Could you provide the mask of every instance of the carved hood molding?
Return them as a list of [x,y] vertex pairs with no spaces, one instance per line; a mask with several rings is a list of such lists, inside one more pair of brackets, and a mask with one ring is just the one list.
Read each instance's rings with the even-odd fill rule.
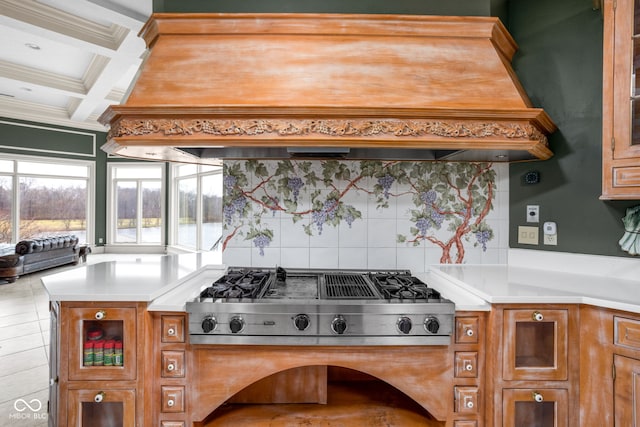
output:
[[357,159],[376,158],[426,160],[466,160],[513,161],[551,158],[547,136],[557,128],[542,109],[533,107],[510,65],[517,46],[498,18],[395,15],[287,14],[154,14],[141,31],[150,51],[124,105],[109,107],[99,120],[110,128],[105,151],[127,157],[217,164],[223,158],[339,157]]

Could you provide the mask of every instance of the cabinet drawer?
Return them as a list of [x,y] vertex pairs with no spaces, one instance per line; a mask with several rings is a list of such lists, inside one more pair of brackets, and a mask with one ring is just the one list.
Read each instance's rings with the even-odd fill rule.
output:
[[640,321],[616,316],[614,318],[614,341],[616,345],[627,347],[635,349],[640,349]]
[[184,398],[185,396],[185,388],[182,386],[162,386],[161,390],[161,394],[162,402],[161,411],[166,413],[175,412],[184,412],[185,406]]
[[640,167],[613,167],[613,187],[636,187],[640,186]]
[[454,388],[455,408],[455,412],[460,413],[477,413],[478,409],[478,388],[474,387],[456,386]]
[[162,342],[169,343],[181,343],[185,341],[185,333],[184,324],[185,326],[184,316],[175,316],[168,315],[162,316],[161,323],[162,323],[161,330],[161,338]]
[[185,423],[182,421],[161,421],[161,427],[185,427]]
[[455,322],[455,335],[456,343],[478,343],[479,321],[478,317],[456,317]]
[[455,377],[462,378],[477,378],[477,366],[478,356],[477,352],[455,352],[455,361],[454,365],[455,369]]
[[455,420],[454,423],[454,427],[476,427],[478,426],[477,421],[473,420]]
[[162,367],[161,376],[168,378],[181,378],[185,376],[185,351],[165,351],[167,350],[161,352],[162,363]]

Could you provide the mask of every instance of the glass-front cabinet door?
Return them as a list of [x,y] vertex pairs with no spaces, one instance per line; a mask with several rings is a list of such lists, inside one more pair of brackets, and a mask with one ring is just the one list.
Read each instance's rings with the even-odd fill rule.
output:
[[70,357],[69,366],[69,380],[136,380],[136,308],[126,308],[102,307],[97,305],[92,307],[77,307],[69,309],[68,314],[70,328],[69,353]]
[[503,333],[504,341],[503,379],[508,381],[519,380],[545,380],[566,381],[568,377],[568,311],[561,309],[548,309],[524,308],[522,309],[510,309],[504,310],[504,329]]
[[69,426],[78,427],[127,427],[135,425],[135,390],[120,390],[96,389],[88,390],[85,389],[81,390],[69,390]]
[[603,95],[603,184],[602,199],[640,199],[640,77],[639,73],[640,69],[640,0],[606,0],[604,4]]

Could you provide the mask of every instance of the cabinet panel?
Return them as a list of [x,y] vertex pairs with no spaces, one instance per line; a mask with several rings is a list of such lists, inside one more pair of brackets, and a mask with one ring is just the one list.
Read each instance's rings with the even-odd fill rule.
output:
[[529,309],[505,309],[504,314],[504,328],[503,332],[504,342],[503,379],[508,380],[568,380],[567,358],[568,338],[568,310],[548,309],[543,310]]
[[614,361],[616,374],[614,388],[615,426],[636,427],[640,427],[640,360],[633,359],[614,354]]
[[185,351],[170,351],[166,350],[162,352],[162,367],[161,376],[168,378],[181,378],[185,376]]
[[564,389],[503,389],[503,427],[538,427],[542,426],[559,427],[568,427],[568,391]]
[[[69,380],[136,380],[136,308],[93,307],[89,308],[74,307],[68,308],[69,326],[68,336],[69,348]],[[122,342],[122,359],[119,365],[113,365],[113,358],[111,364],[107,366],[108,360],[105,356],[105,345],[109,339]],[[84,346],[87,341],[97,346],[99,341],[102,349],[99,362],[99,352],[96,348],[91,350],[91,363],[87,363],[84,350]]]
[[93,390],[68,390],[69,399],[68,404],[69,421],[68,425],[75,427],[127,427],[135,425],[135,390],[111,390],[95,389]]
[[185,388],[181,386],[162,386],[161,391],[161,411],[166,413],[173,412],[184,412],[185,408]]
[[478,343],[478,339],[479,321],[478,317],[456,317],[455,322],[455,339],[456,343]]
[[460,378],[476,378],[478,375],[477,367],[478,361],[478,352],[456,352],[454,362],[454,371],[455,377]]
[[454,411],[458,413],[473,414],[478,413],[478,388],[476,387],[454,386],[454,394],[455,404]]
[[640,350],[640,321],[616,316],[614,318],[614,336],[615,344],[621,346],[628,347],[633,349]]
[[181,343],[185,342],[185,323],[184,316],[177,316],[163,315],[161,321],[161,341],[165,343]]

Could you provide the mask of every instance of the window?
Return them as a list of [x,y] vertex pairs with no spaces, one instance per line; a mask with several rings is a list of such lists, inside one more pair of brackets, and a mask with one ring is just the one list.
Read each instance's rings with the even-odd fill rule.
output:
[[109,242],[117,244],[142,244],[159,245],[164,243],[163,223],[164,201],[163,183],[164,179],[164,164],[111,163],[108,167],[109,173],[110,191],[109,198],[111,207],[108,223]]
[[194,250],[212,250],[219,241],[222,235],[222,167],[214,166],[181,164],[173,166],[174,190],[173,216],[172,243],[178,246]]
[[10,159],[4,154],[0,159],[0,243],[15,243],[19,240],[65,234],[75,234],[81,242],[91,241],[93,237],[93,227],[90,219],[93,215],[94,162],[59,159],[55,160],[23,156],[14,156]]

